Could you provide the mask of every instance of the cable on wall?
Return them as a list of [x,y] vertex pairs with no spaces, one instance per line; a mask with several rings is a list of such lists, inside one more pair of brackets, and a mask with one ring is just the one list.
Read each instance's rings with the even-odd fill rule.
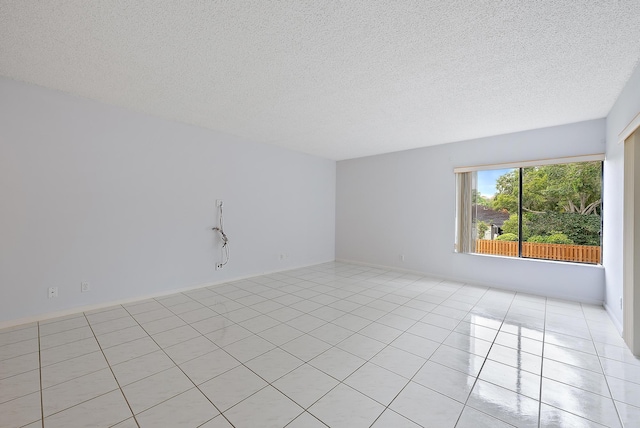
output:
[[230,257],[229,240],[227,236],[224,231],[224,222],[223,205],[223,201],[219,200],[218,199],[217,204],[219,212],[219,223],[217,227],[212,228],[212,230],[217,231],[220,235],[223,243],[222,247],[223,259],[222,263],[216,264],[216,269],[220,269],[226,265],[229,261]]

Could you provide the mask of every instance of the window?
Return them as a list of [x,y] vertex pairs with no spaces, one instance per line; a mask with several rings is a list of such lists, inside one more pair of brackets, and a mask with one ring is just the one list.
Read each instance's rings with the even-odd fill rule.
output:
[[457,191],[456,228],[456,252],[472,253],[584,263],[599,264],[601,260],[602,172],[604,155],[590,155],[578,157],[492,166],[456,168]]

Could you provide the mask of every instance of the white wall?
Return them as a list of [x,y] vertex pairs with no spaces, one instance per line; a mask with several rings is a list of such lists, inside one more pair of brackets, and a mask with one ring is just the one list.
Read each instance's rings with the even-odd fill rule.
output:
[[[255,144],[200,128],[171,122],[6,79],[0,79],[0,323],[72,308],[147,295],[180,288],[333,260],[335,245],[335,162],[265,145]],[[225,269],[216,272],[214,266],[221,253],[212,228],[216,222],[215,199],[225,200],[225,229],[231,240],[231,261]],[[47,287],[59,286],[59,298],[47,299]],[[88,293],[80,293],[80,281],[89,281],[93,289]],[[279,260],[279,253],[288,253],[288,260]]]
[[[339,162],[337,166],[336,237],[336,257],[341,260],[348,260],[418,271],[447,278],[538,294],[594,303],[602,302],[604,297],[604,268],[596,266],[454,253],[455,180],[453,172],[454,167],[577,155],[605,152],[605,119],[584,122],[523,132]],[[403,263],[399,257],[402,253],[406,257]]]
[[606,124],[606,158],[604,170],[604,219],[603,238],[604,242],[603,261],[606,267],[606,288],[605,305],[620,330],[622,325],[622,310],[619,303],[623,293],[623,207],[624,195],[623,191],[624,173],[624,144],[620,141],[619,134],[640,112],[640,66],[638,66],[622,91],[607,117]]

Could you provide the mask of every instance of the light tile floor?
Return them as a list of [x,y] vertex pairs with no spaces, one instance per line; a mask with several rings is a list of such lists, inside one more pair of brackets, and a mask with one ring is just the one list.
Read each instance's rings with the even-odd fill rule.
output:
[[497,427],[520,426],[640,427],[640,359],[631,356],[602,307],[593,306],[444,281],[404,273],[338,263],[332,263],[238,281],[146,301],[0,330],[0,427],[201,427],[206,428],[327,427]]

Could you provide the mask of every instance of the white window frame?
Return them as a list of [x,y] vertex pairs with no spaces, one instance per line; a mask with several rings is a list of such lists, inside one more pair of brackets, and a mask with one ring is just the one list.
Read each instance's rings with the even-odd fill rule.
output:
[[[602,153],[584,155],[524,161],[456,167],[453,169],[456,179],[456,209],[454,247],[454,252],[468,254],[476,254],[472,249],[470,241],[473,241],[473,237],[472,226],[469,221],[472,215],[470,211],[471,205],[463,193],[464,186],[461,184],[472,180],[472,178],[463,179],[468,173],[487,170],[500,169],[510,169],[559,164],[579,163],[583,162],[604,161],[606,156]],[[546,262],[558,262],[554,260],[536,259],[531,259]],[[496,256],[498,257],[515,258],[507,256]],[[560,261],[563,263],[572,263],[569,261]],[[517,257],[518,260],[524,257]],[[472,185],[472,189],[476,187]]]

